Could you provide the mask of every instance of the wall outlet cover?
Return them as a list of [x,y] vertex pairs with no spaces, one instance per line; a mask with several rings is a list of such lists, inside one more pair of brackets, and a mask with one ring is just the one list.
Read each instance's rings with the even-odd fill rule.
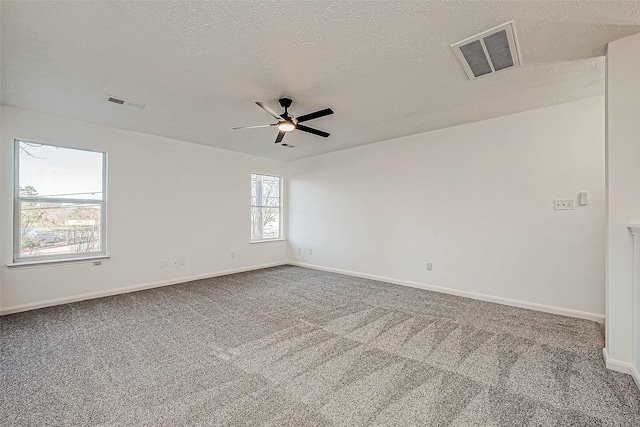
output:
[[554,200],[554,210],[572,210],[574,209],[574,205],[573,200]]

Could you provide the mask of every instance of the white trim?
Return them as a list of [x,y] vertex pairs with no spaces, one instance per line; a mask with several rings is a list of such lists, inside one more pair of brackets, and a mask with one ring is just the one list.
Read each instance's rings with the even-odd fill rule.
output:
[[[634,237],[634,281],[633,292],[634,296],[633,331],[633,339],[632,339],[634,348],[637,349],[639,345],[637,341],[640,337],[640,331],[637,330],[637,326],[640,320],[640,313],[637,311],[640,310],[638,293],[640,290],[640,271],[640,267],[637,263],[639,258],[637,253],[640,248],[640,224],[630,224],[628,227]],[[640,374],[637,369],[638,368],[631,363],[631,374],[638,388],[640,389]],[[634,354],[632,358],[634,361],[638,359],[637,355]]]
[[332,272],[357,277],[387,282],[399,285],[412,287],[474,299],[527,309],[577,318],[589,320],[600,323],[603,323],[605,319],[604,315],[540,304],[477,293],[459,290],[421,283],[391,278],[345,270],[290,261],[289,264],[313,269]]
[[631,366],[631,375],[634,380],[635,383],[638,388],[639,390],[640,388],[640,374],[636,368],[635,366]]
[[25,311],[52,306],[81,301],[91,299],[104,297],[154,288],[197,280],[244,272],[279,266],[288,264],[286,261],[278,262],[247,267],[194,276],[136,285],[114,289],[60,298],[34,303],[12,306],[0,310],[0,316]]
[[281,242],[287,240],[283,238],[277,238],[275,239],[266,239],[256,240],[252,240],[248,243],[253,244],[263,243],[276,242]]
[[[632,373],[635,369],[631,364],[614,359],[609,358],[607,348],[606,350],[606,346],[603,350],[603,357],[605,364],[606,368],[615,371],[627,374],[633,375]],[[636,384],[639,384],[635,377]]]
[[22,261],[15,263],[11,263],[6,265],[7,268],[12,269],[36,268],[49,267],[57,265],[76,263],[83,263],[100,261],[104,260],[108,260],[112,257],[108,254],[102,255],[79,257],[75,258],[61,259],[35,260],[36,261]]

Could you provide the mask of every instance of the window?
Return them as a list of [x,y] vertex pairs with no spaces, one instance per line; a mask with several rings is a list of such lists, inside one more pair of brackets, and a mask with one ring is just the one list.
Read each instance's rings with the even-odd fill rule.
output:
[[16,140],[15,145],[14,233],[14,262],[44,261],[106,255],[105,233],[106,189],[106,153],[60,147],[52,145]]
[[281,239],[281,178],[274,176],[251,174],[251,240],[254,241]]

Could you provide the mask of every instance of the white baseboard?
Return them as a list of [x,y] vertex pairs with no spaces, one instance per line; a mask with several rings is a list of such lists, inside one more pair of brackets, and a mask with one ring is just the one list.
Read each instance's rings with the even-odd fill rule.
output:
[[438,292],[474,299],[527,309],[555,314],[594,321],[602,324],[605,319],[604,315],[557,307],[517,300],[477,293],[459,290],[421,283],[403,280],[363,273],[297,262],[289,261],[287,264],[308,268],[331,272],[380,281]]
[[632,364],[614,359],[612,359],[609,357],[607,349],[603,347],[603,357],[605,364],[606,368],[619,372],[631,375],[633,376],[636,383],[640,389],[640,377],[638,376],[638,372]]
[[[342,274],[423,289],[516,307],[585,319],[601,323],[604,322],[605,316],[591,313],[516,300],[442,287],[363,273],[291,261],[287,262],[279,262],[234,269],[194,276],[136,285],[114,289],[89,293],[8,307],[0,310],[0,316],[13,313],[69,303],[159,287],[196,280],[255,270],[289,264],[297,266]],[[629,366],[624,370],[609,368],[622,372],[631,373]],[[617,366],[615,361],[612,361],[613,366]]]
[[11,306],[0,310],[0,316],[25,311],[52,306],[115,295],[143,290],[203,279],[244,272],[289,264],[285,261],[259,265],[234,269],[194,276],[136,285],[107,290],[54,299],[33,303]]

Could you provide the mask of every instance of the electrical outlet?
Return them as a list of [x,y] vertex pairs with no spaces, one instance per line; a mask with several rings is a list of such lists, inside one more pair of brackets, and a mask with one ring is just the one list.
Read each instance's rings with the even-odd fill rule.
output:
[[574,205],[573,200],[554,200],[554,210],[572,210],[574,209]]
[[432,271],[433,270],[433,266],[432,263],[427,263],[427,269],[428,271]]

